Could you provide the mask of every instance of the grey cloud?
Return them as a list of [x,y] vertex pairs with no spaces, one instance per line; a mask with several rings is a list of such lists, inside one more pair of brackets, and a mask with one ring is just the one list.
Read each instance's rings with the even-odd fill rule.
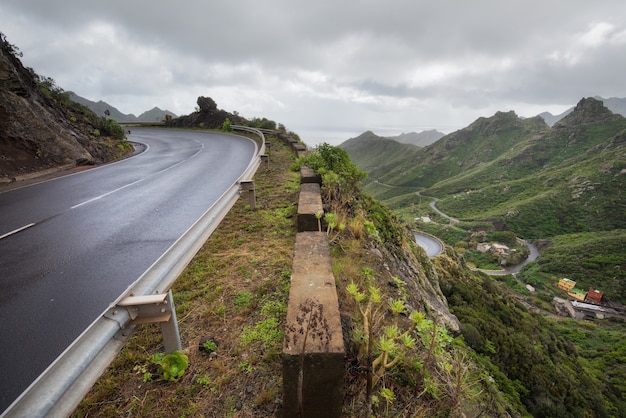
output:
[[626,66],[626,2],[619,0],[592,2],[585,0],[526,1],[504,2],[500,0],[446,1],[375,0],[298,2],[284,0],[209,2],[202,0],[189,0],[168,4],[147,0],[92,2],[77,0],[4,0],[0,6],[0,28],[24,53],[23,62],[38,72],[56,79],[61,86],[89,98],[123,102],[127,112],[139,113],[156,105],[179,113],[192,112],[197,95],[211,95],[219,105],[275,119],[296,130],[328,125],[333,132],[346,133],[357,129],[425,127],[449,131],[469,124],[477,117],[513,104],[520,115],[544,105],[566,109],[585,95],[626,96],[626,85],[622,82]]

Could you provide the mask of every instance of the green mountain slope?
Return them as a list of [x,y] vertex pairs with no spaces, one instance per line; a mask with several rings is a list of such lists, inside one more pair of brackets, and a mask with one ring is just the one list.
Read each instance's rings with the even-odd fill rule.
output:
[[[439,207],[454,217],[467,220],[496,220],[525,238],[543,238],[561,234],[626,228],[626,197],[623,191],[626,187],[626,118],[612,113],[596,99],[582,99],[573,111],[550,129],[540,118],[521,119],[512,112],[498,113],[490,118],[480,118],[468,127],[446,136],[432,145],[411,153],[402,153],[397,147],[388,155],[386,147],[373,147],[369,143],[354,141],[343,145],[355,164],[369,173],[370,180],[397,187],[393,189],[370,183],[366,189],[376,197],[384,201],[421,190],[422,195],[440,197]],[[407,201],[414,202],[416,198],[412,197]]]
[[[550,128],[538,118],[522,119],[510,112],[479,119],[466,128],[446,136],[431,145],[399,159],[395,157],[392,164],[385,164],[385,155],[378,151],[367,154],[367,149],[354,147],[347,152],[361,169],[361,161],[368,161],[370,182],[364,189],[408,220],[425,214],[438,217],[428,205],[432,197],[439,198],[437,208],[463,222],[468,235],[482,228],[508,230],[523,238],[547,240],[552,243],[549,252],[551,260],[539,258],[539,272],[565,277],[576,277],[585,285],[602,287],[615,300],[626,301],[626,286],[614,284],[626,281],[626,256],[623,250],[624,240],[622,232],[626,227],[626,118],[612,112],[596,99],[588,98],[580,101],[573,111]],[[576,242],[593,241],[593,252],[584,246],[572,247],[565,244],[576,234]],[[585,248],[573,263],[570,253]]]
[[626,227],[626,197],[623,192],[626,186],[626,118],[612,113],[595,99],[582,100],[574,111],[551,129],[532,136],[515,148],[503,154],[492,163],[461,176],[450,178],[431,187],[426,193],[446,197],[440,202],[439,207],[462,219],[478,219],[497,218],[510,229],[525,237],[540,238],[569,233],[612,230]]
[[350,139],[344,142],[340,147],[345,150],[356,165],[363,170],[370,172],[374,172],[380,167],[387,167],[405,159],[409,156],[416,154],[421,149],[417,146],[410,144],[401,143],[395,140],[378,136],[371,131],[367,131],[355,138]]
[[[448,178],[465,173],[470,170],[492,161],[531,135],[548,128],[542,118],[521,119],[513,112],[499,112],[491,118],[480,118],[468,127],[445,136],[433,144],[424,148],[412,155],[406,155],[403,160],[388,164],[383,161],[384,156],[378,154],[377,169],[370,171],[370,177],[378,180],[383,183],[399,186],[406,186],[428,188]],[[364,157],[355,151],[346,149],[351,157],[359,167]]]

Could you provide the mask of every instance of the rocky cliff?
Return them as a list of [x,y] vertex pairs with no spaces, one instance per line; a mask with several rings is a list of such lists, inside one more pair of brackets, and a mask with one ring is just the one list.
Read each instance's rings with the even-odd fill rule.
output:
[[18,57],[21,55],[16,47],[8,42],[4,35],[0,32],[0,182],[4,183],[13,181],[23,175],[47,169],[85,164],[94,164],[106,162],[116,158],[131,150],[130,144],[125,141],[124,132],[116,123],[99,117],[85,107],[71,101],[68,94],[54,84],[52,79],[38,76],[32,69],[24,67]]

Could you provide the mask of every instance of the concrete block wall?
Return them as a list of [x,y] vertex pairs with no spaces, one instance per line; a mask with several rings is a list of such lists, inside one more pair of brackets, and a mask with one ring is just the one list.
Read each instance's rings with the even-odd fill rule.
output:
[[320,186],[318,183],[305,183],[300,185],[300,189],[297,212],[297,228],[298,232],[311,231],[320,231],[322,219],[317,219],[324,211],[321,197]]
[[[282,357],[283,377],[283,417],[324,418],[340,417],[343,405],[343,393],[345,348],[341,323],[335,279],[332,270],[328,238],[325,232],[320,232],[316,214],[323,213],[320,176],[308,167],[301,167],[301,187],[298,204],[298,232],[296,236]],[[306,155],[306,146],[280,133],[278,138],[290,146],[296,157]]]
[[332,272],[328,239],[325,232],[301,232],[296,235],[296,239],[289,297],[283,354],[283,417],[341,417],[343,400],[344,363],[345,351],[334,276]]

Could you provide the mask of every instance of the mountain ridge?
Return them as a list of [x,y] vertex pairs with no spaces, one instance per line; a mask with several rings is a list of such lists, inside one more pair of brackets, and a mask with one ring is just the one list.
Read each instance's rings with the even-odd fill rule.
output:
[[133,114],[124,114],[115,107],[101,100],[95,102],[80,96],[73,92],[69,92],[71,99],[76,102],[85,106],[98,115],[104,116],[107,111],[109,112],[107,116],[118,122],[126,123],[135,122],[161,122],[167,117],[174,118],[178,116],[172,112],[155,107],[136,116]]
[[445,135],[445,134],[435,129],[418,132],[420,133],[415,132],[403,133],[399,135],[387,137],[401,143],[410,144],[422,147],[429,145],[435,142]]
[[[594,96],[594,99],[598,100],[603,102],[606,107],[613,112],[621,115],[626,117],[626,98],[621,98],[613,97],[606,99],[599,96]],[[543,112],[538,115],[544,119],[550,127],[573,111],[575,107],[571,107],[566,110],[558,115],[554,115],[549,112]]]

